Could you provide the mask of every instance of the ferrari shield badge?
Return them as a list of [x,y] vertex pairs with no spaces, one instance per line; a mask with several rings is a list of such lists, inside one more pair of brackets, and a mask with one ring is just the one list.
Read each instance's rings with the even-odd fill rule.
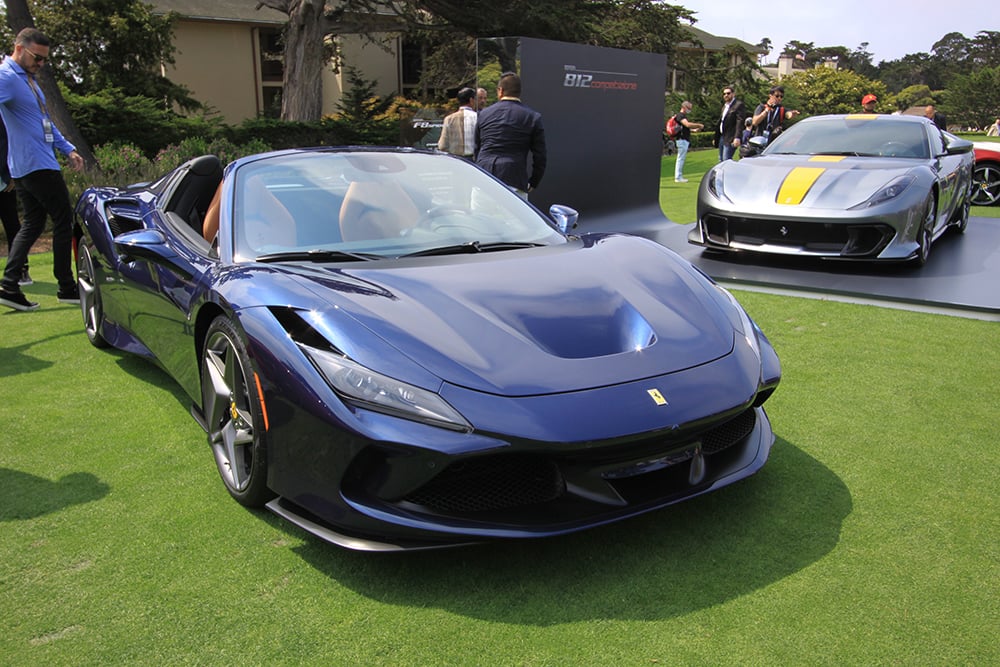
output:
[[655,389],[648,389],[647,392],[653,400],[655,404],[659,406],[663,406],[668,405],[668,402],[660,392],[659,390],[654,388]]

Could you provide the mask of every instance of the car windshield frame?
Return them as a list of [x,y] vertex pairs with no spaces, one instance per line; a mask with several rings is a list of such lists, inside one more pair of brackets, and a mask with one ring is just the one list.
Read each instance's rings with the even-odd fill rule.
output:
[[761,155],[783,155],[904,158],[926,160],[932,156],[928,135],[923,123],[905,121],[893,118],[859,114],[842,116],[816,117],[804,120],[791,126],[769,144]]
[[450,254],[447,249],[477,246],[512,250],[567,242],[552,221],[499,181],[466,160],[443,154],[419,151],[330,151],[294,151],[243,162],[227,177],[234,180],[231,230],[234,258],[238,261],[347,261],[365,261],[406,256]]

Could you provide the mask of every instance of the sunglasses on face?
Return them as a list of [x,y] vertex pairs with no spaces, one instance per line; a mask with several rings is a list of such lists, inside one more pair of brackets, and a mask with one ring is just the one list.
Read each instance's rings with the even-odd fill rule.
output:
[[43,64],[49,60],[49,56],[42,56],[35,53],[25,47],[22,47],[24,51],[31,55],[34,59],[35,63],[39,64]]

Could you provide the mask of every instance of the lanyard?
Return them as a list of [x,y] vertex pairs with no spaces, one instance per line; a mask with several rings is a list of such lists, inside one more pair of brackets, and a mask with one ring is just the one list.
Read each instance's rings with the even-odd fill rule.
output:
[[45,103],[40,94],[40,92],[37,86],[37,82],[29,74],[28,79],[28,85],[35,97],[43,118],[48,118],[50,117]]

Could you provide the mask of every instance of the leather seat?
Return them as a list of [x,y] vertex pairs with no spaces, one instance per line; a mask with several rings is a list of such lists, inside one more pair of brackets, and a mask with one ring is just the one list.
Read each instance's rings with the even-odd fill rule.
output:
[[405,230],[415,225],[420,216],[420,211],[409,196],[398,183],[387,181],[355,181],[350,184],[341,207],[339,219],[342,238],[344,242],[396,238]]
[[245,181],[242,193],[242,225],[244,236],[250,248],[256,251],[272,245],[289,248],[297,245],[296,227],[294,218],[281,202],[268,188],[260,176],[252,176]]

